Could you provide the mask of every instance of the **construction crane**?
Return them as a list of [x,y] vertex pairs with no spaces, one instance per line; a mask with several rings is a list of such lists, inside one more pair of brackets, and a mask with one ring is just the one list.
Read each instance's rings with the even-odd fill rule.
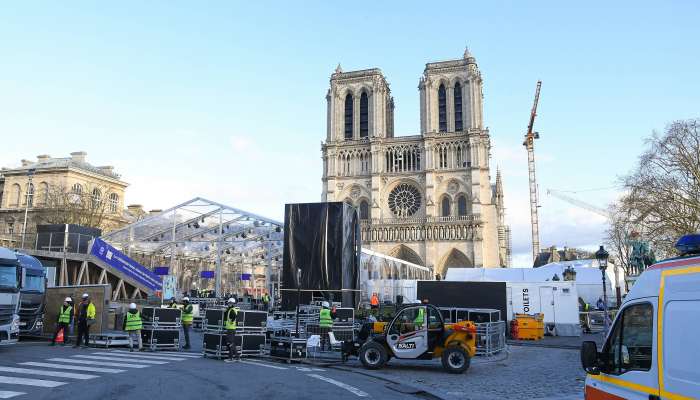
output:
[[538,212],[538,200],[535,170],[534,144],[534,140],[539,138],[539,133],[533,131],[534,125],[541,87],[541,81],[538,80],[533,105],[525,139],[523,143],[528,153],[529,188],[530,194],[531,227],[532,231],[532,251],[533,261],[535,260],[540,251],[539,231]]
[[569,203],[597,214],[610,219],[611,217],[610,213],[606,210],[569,196],[565,194],[561,191],[553,189],[548,189],[547,194]]

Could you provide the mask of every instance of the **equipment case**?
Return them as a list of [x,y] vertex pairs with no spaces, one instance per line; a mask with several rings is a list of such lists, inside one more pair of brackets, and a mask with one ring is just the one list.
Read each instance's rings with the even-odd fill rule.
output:
[[152,307],[143,307],[141,311],[141,317],[144,326],[150,329],[179,329],[181,326],[181,309]]
[[270,340],[270,357],[285,360],[289,362],[292,361],[299,361],[307,357],[306,339],[290,337],[275,337]]
[[180,338],[180,331],[172,329],[142,329],[141,332],[143,346],[151,350],[151,351],[167,349],[172,349],[179,350]]

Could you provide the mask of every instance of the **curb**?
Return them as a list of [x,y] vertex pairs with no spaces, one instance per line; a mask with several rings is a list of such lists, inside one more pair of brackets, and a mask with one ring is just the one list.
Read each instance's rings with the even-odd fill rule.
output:
[[581,346],[567,345],[559,345],[545,344],[533,343],[511,342],[507,342],[508,345],[513,346],[527,347],[550,348],[557,349],[576,350],[580,350]]

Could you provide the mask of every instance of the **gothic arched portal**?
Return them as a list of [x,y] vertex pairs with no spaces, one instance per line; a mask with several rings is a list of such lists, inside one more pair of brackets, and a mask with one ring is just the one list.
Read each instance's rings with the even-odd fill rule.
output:
[[388,254],[389,256],[404,260],[408,262],[416,264],[421,266],[425,266],[420,256],[412,249],[405,245],[401,244],[396,247]]
[[472,262],[464,253],[457,249],[453,248],[443,257],[443,261],[442,266],[439,270],[440,275],[444,278],[449,268],[473,268],[474,266]]

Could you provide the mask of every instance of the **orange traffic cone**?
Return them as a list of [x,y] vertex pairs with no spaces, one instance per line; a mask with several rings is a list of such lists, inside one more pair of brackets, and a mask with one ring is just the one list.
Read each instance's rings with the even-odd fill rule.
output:
[[56,343],[64,343],[64,329],[61,329],[58,334],[56,339]]

